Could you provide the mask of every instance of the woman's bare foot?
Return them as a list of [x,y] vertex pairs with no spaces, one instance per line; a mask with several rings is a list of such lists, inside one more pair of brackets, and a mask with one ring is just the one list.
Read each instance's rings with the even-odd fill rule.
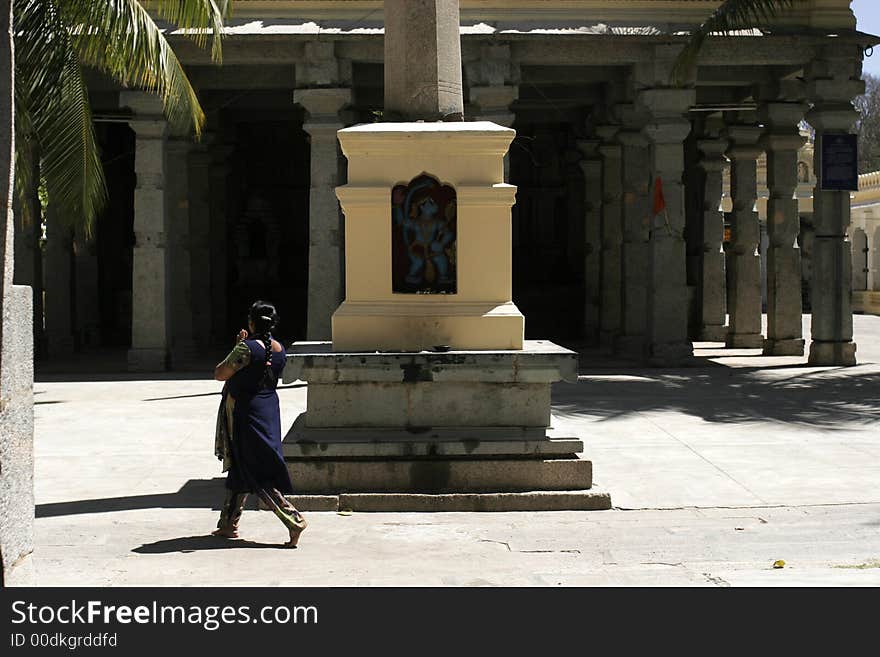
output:
[[301,534],[307,526],[307,522],[303,516],[297,512],[295,516],[299,524],[299,526],[289,529],[289,541],[283,544],[284,547],[289,548],[296,548]]
[[239,534],[237,529],[231,528],[219,528],[212,532],[213,537],[214,536],[226,538],[233,539],[239,538]]

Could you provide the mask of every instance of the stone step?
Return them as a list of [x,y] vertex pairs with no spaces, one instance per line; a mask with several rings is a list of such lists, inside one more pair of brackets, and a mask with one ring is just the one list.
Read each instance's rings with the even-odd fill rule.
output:
[[568,431],[554,428],[484,427],[440,427],[419,429],[387,428],[311,428],[304,426],[304,414],[298,417],[283,442],[283,453],[286,459],[402,458],[471,456],[475,457],[498,456],[563,456],[584,452],[583,442]]
[[576,454],[558,458],[484,458],[366,459],[288,459],[287,464],[296,490],[303,493],[337,494],[353,492],[364,493],[505,493],[536,491],[568,491],[589,489],[592,485],[592,462]]
[[461,493],[439,494],[405,493],[348,493],[337,495],[300,495],[290,497],[291,502],[303,512],[340,511],[363,512],[513,512],[536,511],[582,511],[605,510],[611,508],[610,494],[605,491],[594,489],[567,491],[528,491],[512,493]]

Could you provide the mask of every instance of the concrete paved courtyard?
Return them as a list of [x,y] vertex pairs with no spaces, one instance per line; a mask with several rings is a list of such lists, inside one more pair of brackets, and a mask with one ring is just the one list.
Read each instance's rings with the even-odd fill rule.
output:
[[[855,316],[859,366],[852,368],[809,368],[805,358],[763,358],[758,351],[720,349],[720,345],[697,344],[702,366],[677,370],[624,368],[605,359],[585,357],[579,384],[556,386],[553,409],[586,443],[594,464],[596,486],[610,492],[614,509],[601,512],[308,514],[310,524],[297,550],[277,550],[286,533],[272,514],[246,510],[242,523],[242,541],[230,542],[207,536],[214,527],[223,493],[219,463],[213,456],[213,429],[220,385],[208,375],[158,375],[148,380],[71,370],[66,373],[38,373],[35,386],[37,538],[31,573],[38,585],[318,585],[341,586],[396,585],[783,585],[880,585],[880,316]],[[305,386],[294,384],[280,390],[284,427],[305,407]]]

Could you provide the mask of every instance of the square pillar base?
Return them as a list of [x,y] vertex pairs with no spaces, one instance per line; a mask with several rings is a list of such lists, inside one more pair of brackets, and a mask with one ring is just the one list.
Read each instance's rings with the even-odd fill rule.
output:
[[856,365],[856,359],[855,355],[857,347],[855,343],[849,342],[825,342],[813,341],[810,346],[809,361],[809,365],[820,366],[852,366]]
[[135,372],[147,372],[166,371],[168,368],[168,355],[166,349],[142,348],[133,348],[128,351],[127,356],[128,371]]
[[802,339],[781,339],[779,340],[765,339],[763,346],[763,355],[768,356],[803,356],[805,349],[805,341]]
[[755,334],[728,334],[725,341],[727,348],[744,349],[763,349],[764,345],[764,338],[762,334],[757,333]]
[[[583,443],[560,425],[550,412],[550,387],[555,381],[577,381],[577,354],[546,341],[527,341],[523,350],[380,352],[340,352],[330,343],[295,343],[289,352],[283,381],[307,380],[307,411],[299,416],[284,440],[284,454],[297,490],[307,494],[385,495],[380,501],[384,510],[397,510],[394,504],[410,504],[415,494],[424,510],[448,510],[449,495],[467,495],[467,509],[495,508],[498,494],[529,494],[506,509],[523,508],[556,508],[610,508],[610,497],[592,492],[592,462],[583,456]],[[561,507],[561,498],[539,495],[551,491],[575,491]]]

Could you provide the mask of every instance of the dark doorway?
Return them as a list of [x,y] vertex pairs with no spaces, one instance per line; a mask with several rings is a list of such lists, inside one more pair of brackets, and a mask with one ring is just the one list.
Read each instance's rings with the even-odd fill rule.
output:
[[310,151],[307,134],[303,131],[301,121],[291,120],[232,121],[230,127],[234,151],[229,161],[226,222],[227,240],[227,334],[231,335],[244,326],[249,306],[256,298],[274,302],[281,318],[276,337],[286,342],[305,338],[308,282]]
[[510,183],[517,186],[516,202],[512,211],[513,233],[513,300],[526,318],[525,331],[527,338],[563,341],[578,341],[583,337],[584,277],[583,175],[578,164],[579,157],[567,124],[516,122],[517,136],[510,150]]
[[133,224],[134,219],[135,159],[135,134],[126,123],[95,123],[108,192],[108,201],[105,209],[97,219],[95,227],[95,242],[94,246],[98,264],[98,299],[100,344],[105,347],[127,348],[131,346],[132,292],[132,268],[134,237]]

